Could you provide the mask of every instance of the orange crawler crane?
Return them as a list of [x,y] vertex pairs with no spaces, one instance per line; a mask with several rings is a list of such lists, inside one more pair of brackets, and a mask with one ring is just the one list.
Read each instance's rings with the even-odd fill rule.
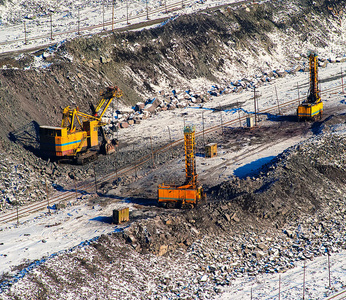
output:
[[186,180],[184,184],[180,186],[174,185],[167,185],[163,184],[158,186],[158,200],[159,204],[169,208],[179,207],[184,208],[192,208],[201,202],[206,200],[206,195],[202,187],[198,185],[197,179],[196,166],[196,160],[194,151],[195,147],[195,126],[184,126],[184,138],[185,158],[185,162]]

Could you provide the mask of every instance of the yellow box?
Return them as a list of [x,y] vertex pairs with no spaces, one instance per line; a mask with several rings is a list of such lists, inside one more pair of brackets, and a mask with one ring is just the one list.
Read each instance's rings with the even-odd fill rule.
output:
[[118,224],[129,221],[129,208],[128,207],[121,209],[117,209],[113,210],[113,222],[114,224]]
[[211,143],[205,146],[205,157],[207,158],[211,158],[217,155],[217,144],[215,143]]

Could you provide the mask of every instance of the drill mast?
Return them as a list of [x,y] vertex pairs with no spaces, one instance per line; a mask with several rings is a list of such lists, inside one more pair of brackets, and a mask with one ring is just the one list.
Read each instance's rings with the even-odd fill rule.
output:
[[185,184],[189,184],[195,187],[197,183],[196,162],[195,153],[195,126],[191,125],[192,126],[185,126],[184,129],[184,138],[185,158],[185,162],[186,180]]
[[312,52],[309,55],[309,60],[310,80],[310,86],[309,93],[310,91],[307,101],[309,103],[316,103],[321,99],[320,96],[320,92],[318,88],[318,58],[316,53]]

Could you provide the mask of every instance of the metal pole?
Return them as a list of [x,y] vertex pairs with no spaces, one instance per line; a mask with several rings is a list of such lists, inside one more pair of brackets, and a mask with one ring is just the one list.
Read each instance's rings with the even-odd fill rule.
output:
[[221,127],[222,137],[224,133],[223,129],[223,125],[222,112],[222,111],[220,103],[219,106],[221,120]]
[[281,274],[279,274],[279,293],[278,300],[280,300],[281,288]]
[[147,20],[149,20],[148,6],[148,0],[146,0],[146,8]]
[[257,114],[256,99],[256,87],[254,87],[254,106],[255,120],[255,126],[257,126]]
[[130,24],[128,20],[128,1],[130,0],[126,0],[126,5],[127,19],[127,24]]
[[80,10],[78,7],[78,35],[80,35]]
[[240,108],[238,99],[237,98],[237,104],[238,112],[239,124],[241,128],[241,123],[240,112]]
[[342,90],[342,94],[344,94],[344,87],[343,76],[343,72],[341,67],[341,76]]
[[204,122],[204,111],[202,111],[202,121],[203,135],[203,147],[205,147],[205,137]]
[[118,180],[118,170],[117,165],[118,151],[118,147],[116,147],[116,153],[115,166],[116,176]]
[[276,86],[275,85],[275,90],[277,102],[278,110],[278,114],[281,115],[280,107],[278,95]]
[[169,126],[167,126],[169,134],[169,139],[171,151],[172,157],[173,159],[173,149],[172,145],[171,134]]
[[328,259],[328,266],[329,280],[329,288],[331,288],[331,279],[330,264],[330,256],[329,249],[327,253]]
[[135,146],[133,143],[133,151],[134,155],[133,159],[135,166],[135,176],[137,179],[137,165],[135,157]]
[[105,30],[105,13],[104,0],[102,4],[103,18],[103,30]]
[[153,168],[155,168],[154,153],[153,152],[152,137],[153,136],[150,136],[151,150],[151,154],[152,160]]
[[19,210],[18,206],[16,206],[17,218],[17,226],[19,226]]
[[53,40],[53,35],[52,20],[52,13],[50,13],[50,21],[51,35],[51,40]]
[[26,45],[27,44],[27,40],[26,27],[26,23],[24,20],[24,44]]
[[303,280],[303,300],[305,299],[305,273],[306,265],[306,261],[304,261],[304,265],[303,269],[304,267]]
[[74,179],[73,177],[74,183],[75,191],[76,201],[78,198],[77,190],[76,183],[76,177],[74,173]]
[[114,8],[115,0],[113,0],[112,3],[112,31],[114,31]]
[[45,187],[46,191],[47,203],[48,213],[50,213],[49,202],[48,188],[47,184],[47,180],[45,177]]
[[93,168],[94,170],[94,176],[95,190],[96,195],[97,193],[97,182],[96,171],[95,164]]
[[298,104],[300,104],[300,96],[299,85],[297,81],[297,83],[298,97]]

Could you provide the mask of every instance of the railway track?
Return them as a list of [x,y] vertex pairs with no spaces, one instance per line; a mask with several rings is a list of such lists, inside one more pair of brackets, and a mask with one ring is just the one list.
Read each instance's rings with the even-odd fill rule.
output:
[[[48,39],[52,40],[57,37],[66,36],[73,34],[83,35],[84,31],[86,35],[90,35],[90,31],[100,29],[99,33],[103,32],[108,33],[112,32],[113,30],[120,31],[128,30],[135,26],[139,28],[163,22],[169,18],[168,16],[154,20],[150,20],[150,16],[160,13],[165,13],[165,14],[179,11],[195,3],[197,1],[183,0],[164,5],[156,8],[147,8],[149,10],[134,16],[124,17],[120,19],[111,21],[103,22],[99,24],[77,28],[70,30],[51,32],[36,36],[31,37],[27,36],[22,38],[18,38],[14,40],[0,42],[0,46],[20,42],[27,43],[31,41],[43,40]],[[50,46],[56,42],[42,44],[41,46],[25,49],[23,52],[35,50]],[[241,0],[239,1],[227,4],[227,5],[231,6],[248,3],[254,3],[250,0]],[[4,52],[1,56],[12,53],[21,51],[19,50]],[[148,20],[144,22],[136,21],[144,18]],[[120,25],[123,24],[120,28],[114,29],[114,26]],[[112,30],[105,30],[106,27],[112,27]],[[215,5],[216,8],[221,5]],[[206,8],[212,8],[211,6]],[[130,24],[131,21],[134,24]]]
[[325,299],[326,300],[339,300],[346,299],[346,290],[343,291],[338,293]]
[[[0,215],[0,223],[6,223],[26,216],[32,213],[46,209],[48,210],[48,203],[52,204],[56,203],[65,202],[75,198],[79,195],[84,194],[95,194],[95,181],[92,179],[86,181],[80,182],[70,186],[63,190],[54,192],[56,193],[50,195],[48,200],[41,201],[21,207],[17,210]],[[112,181],[121,176],[133,173],[140,167],[152,160],[154,155],[167,152],[172,148],[183,144],[184,139],[182,138],[169,143],[136,161],[132,165],[119,169],[118,171],[107,174],[98,178],[98,184]],[[203,131],[196,132],[196,137],[214,132],[221,129],[221,124],[220,124],[207,128]],[[238,117],[222,124],[222,127],[236,125],[239,121],[245,121],[247,115]],[[297,105],[300,99],[294,99],[281,104],[280,103],[280,108],[284,108],[287,110],[290,106]],[[277,104],[276,106],[261,110],[257,113],[260,115],[271,113],[278,110]],[[232,159],[232,161],[227,164],[233,164],[251,154],[240,154],[239,156]],[[341,89],[341,85],[322,91],[322,94],[332,93],[333,92]],[[264,145],[263,149],[269,148]]]

